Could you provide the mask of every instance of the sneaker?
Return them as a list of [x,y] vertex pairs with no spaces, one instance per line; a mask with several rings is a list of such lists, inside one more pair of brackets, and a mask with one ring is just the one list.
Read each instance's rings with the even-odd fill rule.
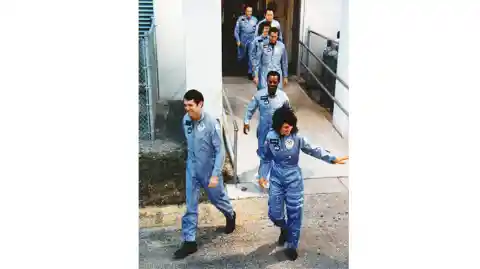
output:
[[232,233],[235,230],[236,226],[236,213],[234,210],[233,215],[233,217],[231,218],[226,217],[226,220],[225,233],[228,234]]
[[291,248],[287,248],[285,251],[285,254],[289,260],[294,261],[298,258],[298,254],[296,250],[296,249]]
[[283,246],[285,244],[287,237],[287,229],[283,229],[282,227],[281,232],[278,239],[278,244],[279,246]]
[[194,241],[188,242],[190,241],[184,241],[180,249],[177,250],[174,254],[174,259],[183,259],[189,255],[195,253],[197,250],[197,243]]

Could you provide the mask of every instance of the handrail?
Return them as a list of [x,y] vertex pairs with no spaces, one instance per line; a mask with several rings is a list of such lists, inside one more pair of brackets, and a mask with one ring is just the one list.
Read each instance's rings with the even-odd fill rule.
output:
[[327,37],[313,30],[310,29],[306,30],[310,33],[312,33],[318,36],[331,41],[337,45],[340,43],[335,40]]
[[334,76],[348,91],[349,89],[349,87],[347,83],[342,79],[332,70],[328,66],[324,61],[317,56],[309,49],[307,45],[306,45],[301,41],[299,41],[299,44],[303,46],[316,60],[322,64],[324,68]]
[[[238,182],[237,167],[238,160],[237,155],[238,157],[238,133],[239,129],[238,126],[237,121],[233,118],[234,138],[233,147],[233,169],[235,183],[237,186]],[[222,96],[227,106],[227,108],[229,115],[233,117],[234,114],[224,89],[222,89]]]
[[328,90],[320,81],[309,67],[302,62],[300,60],[300,63],[312,76],[321,87],[324,91],[345,114],[348,118],[349,117],[349,113],[341,104]]

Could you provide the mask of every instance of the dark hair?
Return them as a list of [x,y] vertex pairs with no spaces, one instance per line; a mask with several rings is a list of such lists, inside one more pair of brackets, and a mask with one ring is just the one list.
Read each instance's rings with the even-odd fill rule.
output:
[[187,91],[184,96],[184,100],[191,101],[189,100],[194,100],[194,101],[197,105],[201,102],[204,102],[204,98],[202,93],[197,90],[193,89],[192,89],[188,91]]
[[294,134],[298,132],[297,122],[297,118],[293,110],[288,103],[284,103],[284,105],[276,110],[273,114],[272,119],[272,129],[280,135],[280,131],[282,127],[282,126],[285,122],[293,127],[291,133]]
[[268,11],[272,11],[272,13],[274,13],[274,9],[270,6],[266,8],[265,13],[265,15]]
[[257,30],[257,34],[260,35],[263,33],[264,27],[269,26],[267,27],[271,27],[271,23],[267,21],[263,21],[265,22],[260,23],[258,28]]
[[269,31],[269,35],[272,33],[277,33],[278,35],[278,31],[279,32],[277,27],[271,27]]
[[337,31],[337,39],[341,38],[340,37],[340,31]]
[[245,12],[247,8],[252,8],[252,12],[253,12],[253,8],[252,5],[246,4],[245,3],[244,8]]
[[267,79],[271,76],[277,76],[278,78],[279,79],[280,79],[280,75],[279,72],[275,71],[269,71],[267,75]]

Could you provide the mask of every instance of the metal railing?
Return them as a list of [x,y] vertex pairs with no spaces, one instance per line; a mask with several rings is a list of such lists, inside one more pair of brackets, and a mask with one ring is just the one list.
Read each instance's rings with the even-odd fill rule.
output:
[[139,37],[139,136],[140,140],[155,140],[155,130],[154,126],[155,122],[155,108],[158,97],[158,83],[157,60],[156,40],[155,31],[155,24],[152,23],[150,30]]
[[[238,157],[238,132],[239,130],[238,125],[236,119],[233,118],[234,139],[233,144],[233,152],[229,148],[229,153],[231,157],[232,161],[233,171],[235,184],[238,185],[239,178],[238,177],[237,171]],[[226,105],[227,111],[226,111],[229,116],[234,117],[234,114],[229,101],[226,93],[224,89],[222,89],[222,94],[223,100]],[[226,142],[227,146],[230,146],[227,135],[225,135],[227,141]],[[228,124],[228,120],[224,120],[224,124]],[[226,132],[225,130],[224,133]]]
[[[342,79],[319,57],[311,50],[310,45],[311,40],[310,36],[313,34],[318,36],[326,40],[330,40],[334,44],[338,45],[338,42],[312,30],[308,29],[307,32],[306,44],[301,41],[298,42],[300,46],[307,51],[307,56],[305,62],[303,62],[303,49],[302,54],[298,59],[298,65],[303,67],[313,78],[318,84],[321,88],[340,109],[347,117],[349,117],[349,113],[341,103],[332,94],[327,88],[320,80],[317,76],[309,66],[309,59],[311,55],[325,70],[344,86],[347,91],[349,90],[348,84]],[[297,70],[297,76],[300,77],[300,67]]]

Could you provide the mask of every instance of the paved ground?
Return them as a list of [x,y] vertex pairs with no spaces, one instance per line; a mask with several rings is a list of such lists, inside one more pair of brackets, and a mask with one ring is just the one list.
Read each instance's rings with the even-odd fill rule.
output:
[[[233,199],[244,197],[260,196],[259,192],[255,185],[255,174],[258,169],[258,158],[256,154],[257,142],[255,134],[258,121],[258,112],[254,115],[251,125],[251,131],[249,135],[243,135],[243,118],[246,106],[256,91],[254,84],[246,78],[240,77],[224,77],[223,82],[224,88],[230,102],[234,115],[227,115],[226,133],[232,144],[234,134],[233,125],[233,120],[237,121],[240,129],[238,137],[238,173],[241,184],[237,187],[229,186],[229,196]],[[296,112],[299,122],[300,133],[306,136],[312,144],[322,146],[338,156],[348,155],[348,142],[341,138],[327,119],[328,113],[321,107],[310,99],[297,83],[292,78],[285,90]],[[303,153],[300,158],[300,167],[305,178],[310,179],[308,188],[314,193],[324,193],[326,189],[337,190],[349,184],[345,179],[348,175],[349,165],[330,165]],[[241,191],[240,187],[248,187],[247,191]]]
[[[305,178],[305,196],[304,219],[299,249],[299,258],[296,262],[286,261],[281,248],[275,245],[280,231],[273,226],[267,216],[267,195],[260,192],[252,182],[259,163],[255,153],[256,145],[255,128],[257,123],[258,113],[252,121],[252,132],[247,136],[239,132],[239,143],[238,170],[241,182],[238,186],[228,185],[227,190],[237,213],[237,229],[233,234],[227,235],[221,233],[225,223],[224,217],[211,204],[200,204],[199,209],[199,224],[197,241],[200,245],[199,251],[184,260],[175,261],[170,258],[181,243],[181,218],[185,210],[185,206],[172,206],[145,208],[140,209],[140,225],[139,260],[141,269],[156,268],[311,268],[333,269],[348,268],[348,165],[342,166],[329,165],[306,155],[301,156],[300,164]],[[337,155],[348,155],[348,143],[339,136],[326,118],[324,110],[309,99],[294,81],[285,89],[298,114],[300,131],[314,144],[321,145]],[[242,78],[224,78],[224,86],[235,115],[227,115],[226,135],[233,139],[233,119],[236,119],[241,129],[245,107],[255,90],[252,82]],[[246,192],[240,187],[247,187]]]
[[[180,218],[184,211],[177,207],[169,207],[170,213],[177,214],[174,225],[168,227],[140,228],[140,268],[275,268],[322,268],[326,269],[343,268],[348,268],[348,191],[338,193],[306,195],[305,200],[304,220],[299,250],[299,258],[296,262],[286,261],[281,247],[276,247],[275,243],[279,234],[278,228],[274,227],[267,217],[267,203],[265,198],[254,198],[233,201],[238,217],[238,224],[237,229],[232,235],[223,235],[224,217],[210,205],[201,205],[198,241],[201,245],[199,251],[184,260],[178,261],[170,259],[180,244]],[[160,211],[156,209],[145,209],[144,212],[149,211]],[[174,208],[178,208],[177,212],[173,213]]]

